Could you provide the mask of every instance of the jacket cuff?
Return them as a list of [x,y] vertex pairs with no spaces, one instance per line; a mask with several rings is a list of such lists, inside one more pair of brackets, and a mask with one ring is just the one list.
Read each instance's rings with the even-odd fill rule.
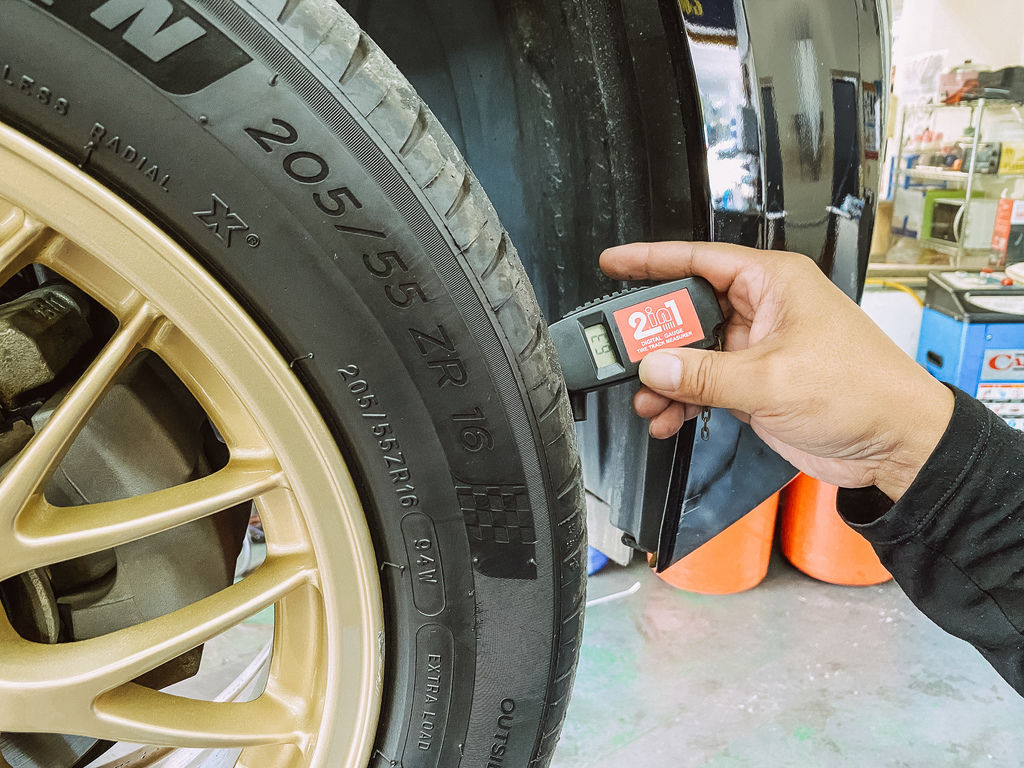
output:
[[837,494],[837,509],[845,522],[875,544],[895,543],[916,533],[931,520],[956,492],[973,469],[991,433],[991,414],[980,402],[955,387],[950,387],[955,397],[953,413],[942,438],[904,495],[895,504],[877,488],[840,489]]

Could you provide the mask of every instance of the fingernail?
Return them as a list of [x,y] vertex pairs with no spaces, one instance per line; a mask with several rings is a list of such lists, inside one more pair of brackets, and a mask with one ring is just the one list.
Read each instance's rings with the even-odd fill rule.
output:
[[639,377],[644,384],[656,390],[674,390],[679,387],[682,375],[682,367],[679,358],[672,354],[661,352],[655,352],[650,354],[641,361],[639,372]]

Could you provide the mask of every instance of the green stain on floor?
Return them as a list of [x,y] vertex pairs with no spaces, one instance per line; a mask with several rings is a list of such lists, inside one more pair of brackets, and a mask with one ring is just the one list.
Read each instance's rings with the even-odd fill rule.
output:
[[793,736],[800,742],[806,741],[814,735],[813,729],[807,726],[799,726],[793,730]]

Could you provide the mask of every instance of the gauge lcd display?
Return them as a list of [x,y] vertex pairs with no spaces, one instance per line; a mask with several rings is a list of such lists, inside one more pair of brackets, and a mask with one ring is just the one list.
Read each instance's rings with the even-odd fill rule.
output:
[[584,331],[591,353],[598,368],[620,364],[611,340],[607,327],[602,323],[584,328]]

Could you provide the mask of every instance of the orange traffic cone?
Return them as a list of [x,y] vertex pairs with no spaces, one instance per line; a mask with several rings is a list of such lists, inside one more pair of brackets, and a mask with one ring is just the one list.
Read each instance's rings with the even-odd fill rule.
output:
[[836,510],[837,487],[819,481],[801,473],[787,488],[781,519],[781,545],[783,553],[796,568],[815,578],[829,583],[852,586],[868,586],[888,581],[891,577],[865,538],[843,522]]
[[748,590],[758,585],[766,575],[770,558],[779,497],[775,494],[728,528],[658,575],[664,581],[683,590],[707,594],[729,594]]

